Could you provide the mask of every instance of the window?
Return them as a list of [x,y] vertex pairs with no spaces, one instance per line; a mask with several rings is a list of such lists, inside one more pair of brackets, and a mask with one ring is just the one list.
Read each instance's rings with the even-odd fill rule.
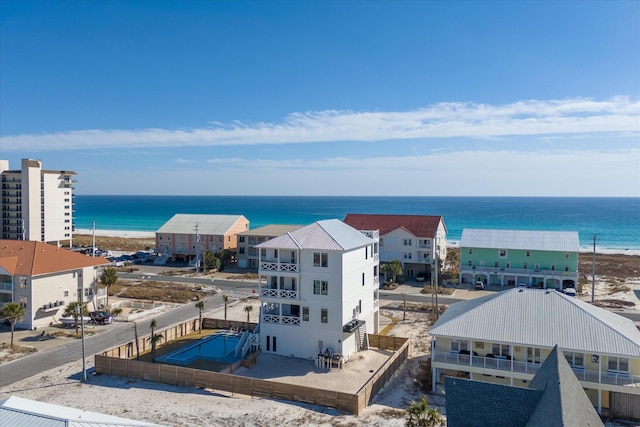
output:
[[27,288],[27,282],[26,278],[20,278],[20,288]]
[[412,246],[412,239],[404,239],[403,241],[403,245],[406,246]]
[[314,294],[319,295],[328,295],[328,281],[314,280]]
[[368,246],[366,246],[365,249],[365,260],[368,259]]
[[321,253],[315,252],[313,256],[313,266],[316,267],[328,267],[328,253]]
[[242,247],[242,245],[239,249],[239,254],[244,254],[245,252],[245,247]]
[[524,263],[523,266],[524,269],[528,269],[528,263]]
[[466,340],[451,340],[451,352],[459,352],[462,350],[469,350],[468,347],[468,341]]
[[473,249],[471,248],[468,249],[468,254],[471,255],[473,254]]
[[240,243],[244,243],[245,241],[245,236],[239,236],[239,241]]
[[555,271],[555,265],[551,265],[551,270],[554,271]]
[[305,321],[309,321],[309,307],[303,307],[302,316],[302,320]]
[[540,268],[540,264],[536,263],[534,267],[536,269],[534,270],[539,270]]
[[511,266],[509,262],[508,261],[505,265],[506,268],[510,268]]
[[607,359],[607,371],[613,371],[623,373],[629,373],[629,358],[623,358],[608,356]]
[[566,351],[564,351],[564,354],[567,361],[572,367],[583,368],[584,368],[584,356],[582,353],[578,353]]
[[565,259],[569,259],[570,255],[568,252],[566,253],[565,254]]
[[472,262],[470,259],[468,262],[468,266],[472,267],[470,266],[472,266]]
[[260,250],[260,256],[264,258],[266,258],[266,249],[262,248]]
[[499,257],[502,258],[507,258],[507,250],[505,249],[500,249],[499,252]]
[[405,252],[403,255],[404,259],[412,259],[412,253],[410,252]]
[[321,309],[321,323],[328,323],[328,309],[323,309],[325,308]]
[[363,271],[362,276],[362,286],[365,286],[365,274]]
[[278,258],[278,249],[274,249],[273,254],[274,258]]
[[528,347],[527,350],[527,361],[533,363],[541,363],[541,349],[539,348],[534,348]]
[[65,297],[69,297],[69,292],[68,290],[64,290],[63,292],[63,296]]
[[384,246],[383,242],[383,238],[380,238],[379,241],[379,245],[380,247]]
[[494,263],[494,267],[497,267],[495,268],[499,267],[499,263],[497,261],[495,262]]
[[28,302],[27,297],[20,297],[19,300],[19,304],[22,308],[26,309],[27,308],[27,304]]
[[567,265],[565,265],[564,270],[566,272],[570,271],[569,270],[569,266]]
[[530,251],[526,251],[526,257],[530,257],[531,252]]
[[492,346],[492,354],[499,356],[508,356],[509,354],[509,345],[505,344],[493,343]]

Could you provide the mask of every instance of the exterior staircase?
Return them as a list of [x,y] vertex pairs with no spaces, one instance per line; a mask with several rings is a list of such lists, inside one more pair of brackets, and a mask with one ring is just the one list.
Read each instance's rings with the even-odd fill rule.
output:
[[360,350],[368,350],[369,348],[369,343],[367,331],[366,324],[362,323],[357,329],[356,332]]

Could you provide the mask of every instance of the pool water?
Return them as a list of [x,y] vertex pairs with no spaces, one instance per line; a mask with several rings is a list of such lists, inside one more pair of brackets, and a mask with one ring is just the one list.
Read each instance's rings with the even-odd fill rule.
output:
[[197,360],[207,360],[231,364],[241,359],[235,356],[235,350],[236,346],[240,340],[240,335],[221,332],[201,339],[194,343],[188,345],[158,358],[158,362],[165,363],[176,364],[185,366],[190,364]]

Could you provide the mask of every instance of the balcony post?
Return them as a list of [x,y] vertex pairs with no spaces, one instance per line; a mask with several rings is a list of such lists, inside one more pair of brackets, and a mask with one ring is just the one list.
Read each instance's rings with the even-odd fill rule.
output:
[[601,367],[602,361],[602,354],[598,359],[598,391],[597,389],[598,395],[598,414],[601,414],[602,404],[602,392],[601,385],[602,383],[601,379],[601,375],[602,365]]

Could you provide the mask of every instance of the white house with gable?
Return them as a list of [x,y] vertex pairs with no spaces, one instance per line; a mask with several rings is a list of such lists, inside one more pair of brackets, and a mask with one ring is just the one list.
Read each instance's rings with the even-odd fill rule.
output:
[[261,303],[260,322],[260,345],[263,352],[293,357],[312,359],[328,351],[341,360],[346,360],[357,351],[367,347],[367,333],[378,333],[379,300],[378,296],[379,276],[378,231],[359,231],[335,219],[316,222],[302,228],[284,234],[256,246],[259,250],[259,295]]

